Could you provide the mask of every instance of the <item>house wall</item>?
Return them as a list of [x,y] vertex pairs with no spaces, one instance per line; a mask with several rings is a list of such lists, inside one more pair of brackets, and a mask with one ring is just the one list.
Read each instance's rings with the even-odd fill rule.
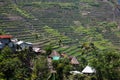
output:
[[0,45],[0,49],[2,49],[5,45],[1,43]]
[[16,48],[13,42],[12,43],[10,39],[5,39],[7,38],[3,39],[0,39],[1,44],[0,45],[0,49],[2,49],[6,46],[9,46],[12,51],[15,51],[16,49]]
[[6,45],[7,45],[12,41],[9,39],[0,39],[1,43],[2,43]]
[[27,48],[27,49],[32,46],[32,45],[24,43],[23,43],[19,45],[22,49],[23,50]]

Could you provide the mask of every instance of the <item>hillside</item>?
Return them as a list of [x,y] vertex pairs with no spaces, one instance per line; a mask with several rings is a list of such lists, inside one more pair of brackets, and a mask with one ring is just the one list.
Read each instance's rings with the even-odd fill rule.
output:
[[[101,1],[99,0],[50,0],[52,1],[46,0],[0,0],[0,26],[1,30],[7,33],[12,35],[16,38],[27,41],[35,43],[35,45],[43,48],[51,44],[52,46],[55,50],[64,52],[70,54],[68,55],[73,55],[77,56],[81,53],[81,49],[79,47],[84,43],[86,44],[91,42],[101,49],[110,48],[108,47],[117,48],[120,46],[120,35],[119,22],[120,18],[119,13],[119,5],[117,6],[118,8],[113,7],[114,3]],[[113,14],[113,8],[115,8],[115,14]]]
[[[120,78],[120,21],[119,23],[120,17],[120,5],[119,0],[0,0],[0,80],[119,80]],[[12,40],[12,36],[18,39]],[[3,35],[5,34],[11,34],[9,35]]]

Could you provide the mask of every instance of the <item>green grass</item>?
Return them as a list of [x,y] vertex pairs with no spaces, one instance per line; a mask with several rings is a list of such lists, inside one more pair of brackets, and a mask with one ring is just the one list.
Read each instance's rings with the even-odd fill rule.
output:
[[116,31],[115,34],[116,36],[120,38],[120,31]]
[[47,33],[52,35],[58,38],[59,41],[59,39],[64,40],[70,40],[70,38],[66,36],[63,35],[55,29],[51,28],[52,27],[45,26],[44,29]]
[[80,2],[90,3],[96,1],[94,0],[80,0]]
[[70,47],[66,50],[63,52],[67,53],[71,51],[76,48],[76,46],[72,46]]
[[13,4],[12,7],[13,5],[13,10],[15,11],[22,16],[26,18],[34,18],[34,16],[24,10],[17,6],[18,5]]
[[78,48],[77,48],[73,50],[68,53],[70,55],[74,55],[80,53],[80,49]]
[[101,40],[103,41],[95,41],[94,43],[97,48],[102,49],[106,49],[112,47],[113,47],[112,43],[110,43],[110,42],[106,40]]
[[73,3],[68,2],[70,3],[67,2],[63,3],[64,2],[33,2],[29,3],[23,5],[25,6],[31,6],[38,7],[44,9],[52,8],[53,7],[57,6],[63,9],[68,9],[77,8],[77,6]]

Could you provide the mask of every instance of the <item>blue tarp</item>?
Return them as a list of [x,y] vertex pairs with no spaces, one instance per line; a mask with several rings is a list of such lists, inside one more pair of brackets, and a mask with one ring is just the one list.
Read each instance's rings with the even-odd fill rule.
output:
[[59,60],[61,58],[59,56],[55,56],[54,55],[53,60]]

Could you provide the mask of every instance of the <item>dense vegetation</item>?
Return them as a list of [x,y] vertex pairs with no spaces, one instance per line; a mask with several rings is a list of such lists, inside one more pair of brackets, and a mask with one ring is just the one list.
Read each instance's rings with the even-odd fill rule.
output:
[[[46,53],[42,54],[35,54],[35,53],[31,51],[26,49],[23,51],[21,51],[14,53],[6,46],[0,53],[0,79],[3,80],[24,80],[48,80],[46,79],[53,80],[54,77],[54,80],[68,80],[72,79],[72,80],[76,79],[89,80],[95,79],[96,80],[119,80],[120,76],[120,56],[118,51],[110,48],[102,50],[98,49],[93,43],[88,43],[90,44],[83,44],[80,49],[81,49],[81,54],[80,54],[78,59],[79,59],[80,64],[76,66],[70,64],[69,62],[69,58],[67,57],[62,58],[59,60],[54,60],[53,59],[52,64],[57,73],[51,73],[48,67],[47,62],[47,56],[52,53],[51,52],[52,48],[50,46],[46,48]],[[81,74],[77,75],[71,75],[69,72],[73,70],[83,70],[86,65],[89,65],[95,68],[96,70],[96,74],[90,75]],[[50,79],[49,76],[50,76],[52,77]],[[53,75],[55,76],[51,76],[51,75]]]
[[[97,74],[91,77],[94,77],[101,80],[119,80],[120,76],[120,67],[119,69],[120,63],[119,65],[120,59],[119,55],[120,45],[120,25],[119,21],[120,19],[119,15],[120,11],[119,12],[120,7],[116,1],[118,0],[110,0],[107,2],[102,1],[98,0],[0,0],[0,34],[4,34],[4,33],[13,35],[14,37],[19,39],[21,40],[33,42],[39,44],[37,45],[45,50],[46,46],[51,45],[50,47],[55,50],[61,53],[67,53],[65,54],[76,56],[81,64],[80,63],[79,68],[80,72],[85,66],[89,64],[97,70],[98,70]],[[8,48],[6,48],[0,52],[0,78],[4,80],[17,80],[15,79],[22,80],[20,79],[27,80],[42,80],[46,80],[50,74],[49,74],[47,69],[46,66],[46,55],[34,55],[34,54],[27,51],[20,52],[16,53],[12,53]],[[66,69],[66,67],[71,70],[72,69],[70,65],[69,64],[65,66],[64,64],[68,62],[61,62],[60,60],[60,64],[56,62],[56,66],[55,66],[58,72],[59,72],[59,68],[63,67],[61,68],[63,69],[63,73],[62,77],[66,75],[70,77],[67,78],[76,78],[76,77],[81,79],[86,77],[85,75],[81,75],[75,76],[69,75]],[[58,73],[57,80],[62,75],[59,75]],[[94,44],[94,48],[92,48],[91,43]],[[87,76],[89,80],[91,76]],[[40,62],[42,59],[44,63]],[[31,67],[30,62],[33,66]],[[66,79],[65,77],[63,78]]]

